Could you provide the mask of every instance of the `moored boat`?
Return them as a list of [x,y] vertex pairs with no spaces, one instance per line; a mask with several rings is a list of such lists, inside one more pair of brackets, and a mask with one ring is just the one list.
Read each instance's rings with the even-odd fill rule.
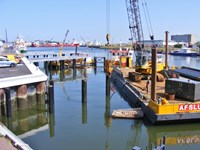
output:
[[22,37],[21,35],[18,35],[13,47],[14,49],[15,50],[19,52],[23,52],[22,53],[27,51],[27,46],[26,48],[25,42]]
[[133,66],[133,59],[134,51],[132,50],[124,50],[118,49],[120,50],[109,50],[108,53],[108,58],[105,63],[105,66],[106,72],[110,74],[112,71],[113,67],[117,66],[122,68],[131,67]]
[[171,51],[173,52],[169,52],[170,55],[181,56],[197,56],[198,55],[197,52],[191,50],[191,48],[185,47],[180,48],[182,49]]

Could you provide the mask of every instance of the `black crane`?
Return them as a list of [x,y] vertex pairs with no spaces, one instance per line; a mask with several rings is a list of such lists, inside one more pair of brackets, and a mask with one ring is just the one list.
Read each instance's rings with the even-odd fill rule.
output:
[[[144,51],[144,38],[142,24],[141,20],[139,4],[138,0],[125,0],[126,2],[127,13],[128,15],[129,27],[131,35],[131,39],[133,48],[135,52],[136,58],[136,63],[135,68],[136,66],[136,72],[139,72],[145,74],[151,74],[152,70],[150,69],[152,64],[151,63],[151,59],[150,61],[149,55],[145,49]],[[153,44],[154,37],[153,35],[153,31],[151,25],[151,23],[147,6],[145,0],[141,0],[144,11],[144,13],[148,29],[150,38],[152,42],[152,46]],[[159,63],[157,67],[159,68],[158,71],[163,70],[163,66],[165,66],[161,63]]]
[[[134,50],[136,50],[140,51],[144,49],[144,39],[142,25],[141,21],[139,5],[138,0],[126,0],[126,4],[127,12],[129,23],[129,27],[131,35],[131,39]],[[134,42],[135,40],[135,44]]]

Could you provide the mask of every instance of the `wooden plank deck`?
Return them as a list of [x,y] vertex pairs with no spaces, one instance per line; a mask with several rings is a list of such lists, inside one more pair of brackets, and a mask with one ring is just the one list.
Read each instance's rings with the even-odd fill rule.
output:
[[9,141],[5,138],[4,137],[0,137],[0,146],[1,148],[0,149],[3,150],[17,150],[17,148],[16,148],[12,145],[10,141]]
[[134,119],[138,119],[143,118],[144,114],[141,109],[142,108],[133,108],[129,109],[121,109],[113,110],[112,115],[113,118],[121,118]]

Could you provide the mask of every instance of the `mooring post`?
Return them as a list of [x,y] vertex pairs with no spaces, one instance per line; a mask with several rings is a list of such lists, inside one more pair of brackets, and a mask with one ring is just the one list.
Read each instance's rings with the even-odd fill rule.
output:
[[77,53],[77,51],[78,45],[76,45],[75,52],[76,55]]
[[6,99],[6,111],[7,121],[8,129],[12,130],[12,109],[11,105],[12,107],[11,102],[11,92],[9,88],[7,88],[5,89]]
[[84,67],[87,67],[87,61],[86,60],[88,59],[84,58]]
[[104,119],[105,117],[105,123],[106,127],[110,127],[111,123],[110,110],[110,79],[108,75],[106,75],[106,103],[105,112],[104,117],[105,115]]
[[87,78],[87,71],[88,70],[84,69],[84,73],[83,74],[84,78]]
[[106,59],[107,58],[103,57],[104,65],[104,69],[106,66]]
[[76,67],[76,59],[73,59],[73,69],[77,68]]
[[48,75],[48,62],[46,60],[44,63],[45,74]]
[[5,89],[6,97],[6,113],[7,117],[11,117],[12,115],[11,101],[10,89],[8,88]]
[[64,69],[64,60],[60,60],[60,70]]
[[49,81],[48,93],[49,97],[48,95],[49,103],[49,111],[50,113],[54,113],[54,81],[52,80]]
[[52,80],[52,62],[51,60],[49,64],[50,74],[50,80]]
[[83,124],[87,123],[87,79],[85,78],[83,79],[82,80],[82,122]]
[[166,146],[166,136],[163,136],[163,146],[164,144],[163,150],[167,149],[165,148]]
[[168,69],[168,33],[170,32],[166,31],[165,34],[166,32],[166,39],[165,52],[165,69]]
[[97,57],[94,57],[94,66],[96,69],[97,65]]
[[94,57],[94,74],[98,73],[97,72],[97,59],[98,58]]
[[66,70],[62,69],[60,71],[59,77],[60,75],[60,81],[64,81],[65,77],[65,72],[64,71]]
[[37,68],[39,66],[39,62],[34,62],[34,64]]
[[54,132],[55,119],[54,108],[54,82],[55,81],[51,80],[49,82],[48,92],[49,98],[49,123],[50,133],[50,137],[53,137],[55,133]]
[[110,79],[109,75],[106,75],[106,97],[109,97],[110,99]]
[[86,103],[87,101],[87,79],[85,78],[83,79],[82,80],[82,103]]
[[157,65],[156,66],[157,58],[157,51],[155,45],[153,45],[152,50],[152,59],[151,57],[152,61],[151,59],[152,63],[152,68],[151,83],[151,98],[154,102],[156,99],[156,79]]

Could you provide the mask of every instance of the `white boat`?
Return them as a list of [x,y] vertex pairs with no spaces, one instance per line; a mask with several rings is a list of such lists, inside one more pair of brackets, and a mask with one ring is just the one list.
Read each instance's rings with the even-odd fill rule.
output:
[[122,50],[121,48],[118,50],[109,50],[108,53],[107,59],[105,61],[105,69],[106,73],[111,74],[111,73],[113,69],[113,67],[119,67],[124,68],[129,67],[130,69],[133,65],[133,59],[134,51],[132,50]]
[[27,48],[25,42],[20,34],[19,36],[18,34],[16,41],[14,43],[14,49],[19,52],[24,53],[22,52],[26,52]]
[[171,55],[184,56],[197,56],[198,55],[197,52],[191,51],[191,48],[186,47],[182,47],[181,49],[170,52],[168,53]]

